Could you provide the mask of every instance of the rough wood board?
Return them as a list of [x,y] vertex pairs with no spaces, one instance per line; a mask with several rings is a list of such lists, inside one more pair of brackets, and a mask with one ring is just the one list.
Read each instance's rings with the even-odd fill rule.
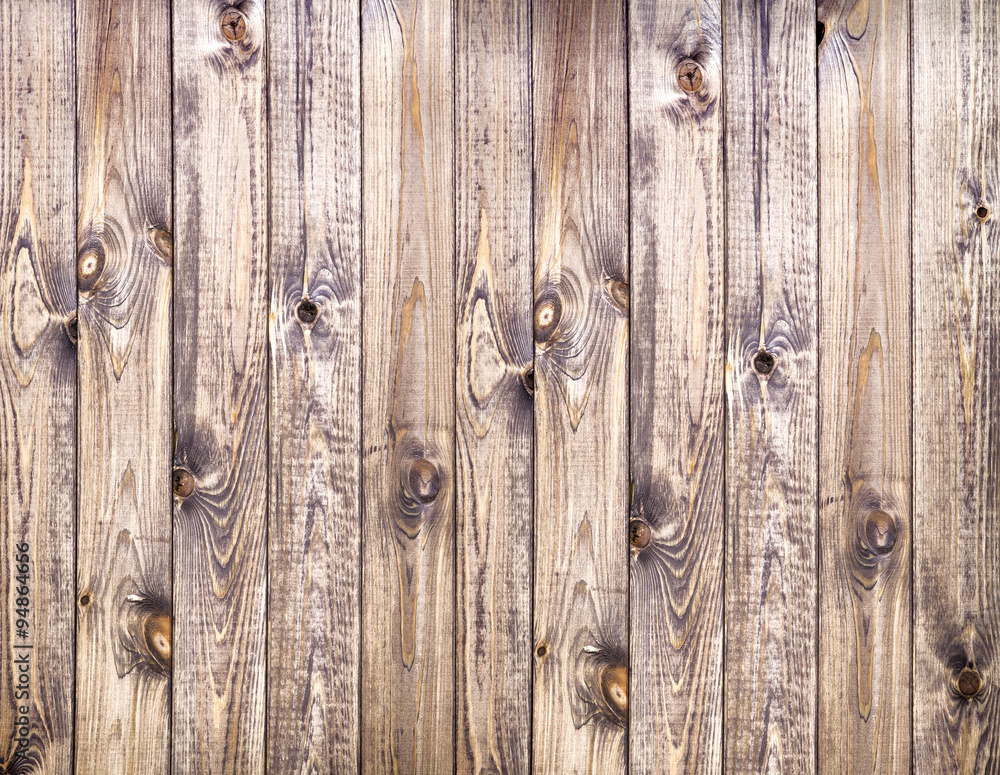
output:
[[270,59],[271,303],[270,476],[268,773],[357,772],[359,739],[360,455],[361,436],[360,53],[359,5],[350,1],[314,5],[301,0],[272,1],[269,6],[268,46],[283,53]]
[[913,95],[914,417],[914,773],[996,773],[1000,768],[1000,500],[1000,270],[1000,147],[1000,42],[1000,3],[965,0],[949,4],[918,0],[913,3],[912,36]]
[[[71,322],[75,323],[76,283],[74,236],[74,51],[72,6],[58,0],[42,0],[36,3],[0,3],[0,554],[0,600],[0,647],[4,651],[0,673],[0,763],[5,770],[58,774],[70,772],[72,757],[74,672],[73,603],[77,355]],[[19,579],[22,554],[28,554],[28,617],[17,615],[23,584]],[[17,761],[20,707],[27,707],[31,730],[25,730],[27,756]],[[20,668],[26,655],[30,666],[27,698],[21,695]],[[27,621],[27,638],[20,638],[18,618]],[[17,548],[27,542],[26,553]]]
[[633,475],[630,602],[631,644],[630,773],[720,773],[722,764],[723,530],[724,406],[724,254],[722,164],[722,35],[720,2],[696,0],[673,4],[632,0],[629,11],[632,292],[631,323],[631,470]]
[[175,270],[174,371],[175,465],[189,472],[190,480],[175,476],[174,543],[173,769],[178,772],[263,772],[265,760],[267,466],[267,281],[267,146],[265,84],[265,24],[263,0],[247,0],[241,4],[245,28],[242,38],[230,42],[221,29],[225,8],[212,0],[179,0],[173,4],[175,189]]
[[820,473],[819,772],[901,774],[910,772],[911,637],[910,606],[911,520],[910,511],[911,421],[910,299],[909,6],[877,0],[868,4],[822,2],[816,36],[826,33],[819,48],[820,340]]
[[625,723],[628,711],[628,533],[628,263],[626,89],[626,29],[623,3],[598,0],[560,0],[534,5],[532,29],[534,129],[535,341],[535,527],[533,769],[537,773],[624,773],[626,769]]
[[[727,265],[727,346],[726,389],[728,408],[726,480],[726,672],[725,767],[727,772],[813,773],[816,767],[817,511],[817,204],[815,4],[801,1],[749,3],[726,0],[724,8]],[[761,347],[768,353],[753,366]]]
[[455,493],[453,456],[455,417],[455,263],[453,103],[453,8],[451,3],[365,1],[362,12],[363,224],[363,285],[364,415],[362,573],[362,770],[367,773],[401,772],[434,774],[454,770]]
[[79,345],[77,600],[77,637],[75,773],[165,773],[170,771],[171,515],[170,488],[171,450],[171,125],[162,118],[170,113],[170,39],[158,31],[169,25],[168,7],[147,8],[136,0],[79,0],[77,6],[77,138]]
[[457,374],[456,473],[457,585],[457,772],[528,775],[531,738],[531,640],[533,380],[531,194],[530,19],[527,4],[471,0],[458,0],[456,32],[456,114]]

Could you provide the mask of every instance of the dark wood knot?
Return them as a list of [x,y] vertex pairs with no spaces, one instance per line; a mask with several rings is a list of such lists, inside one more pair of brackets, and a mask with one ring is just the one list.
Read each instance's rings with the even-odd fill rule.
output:
[[956,681],[957,688],[960,694],[967,699],[971,699],[977,695],[980,691],[982,686],[982,680],[977,670],[970,667],[966,667],[961,670]]
[[88,592],[84,592],[79,599],[79,604],[82,608],[86,608],[90,604],[91,600],[91,596]]
[[90,291],[96,286],[105,265],[105,252],[98,240],[91,240],[79,251],[77,268],[78,272],[78,288],[83,291]]
[[609,281],[607,286],[610,297],[617,308],[624,313],[628,313],[629,307],[629,287],[622,279],[613,279]]
[[980,221],[984,221],[988,218],[989,214],[989,208],[984,204],[980,204],[976,209],[976,216]]
[[545,657],[547,653],[547,648],[545,644],[541,644],[536,648],[536,653],[537,657],[541,659]]
[[624,723],[627,718],[628,710],[628,674],[627,667],[622,664],[611,664],[606,666],[601,670],[600,677],[601,692],[608,707],[619,720]]
[[535,390],[535,375],[534,366],[526,368],[522,374],[522,383],[526,392],[530,395],[533,395]]
[[765,349],[761,349],[755,355],[753,359],[753,367],[756,372],[762,376],[767,376],[771,374],[774,369],[776,362],[775,357]]
[[195,484],[193,475],[188,470],[178,467],[173,470],[172,478],[174,495],[180,498],[187,498],[193,493]]
[[78,316],[76,310],[68,316],[64,322],[64,329],[68,339],[75,345],[78,343]]
[[826,26],[823,21],[819,20],[818,19],[816,28],[817,34],[817,49],[822,44],[825,38],[826,32]]
[[299,321],[306,325],[310,325],[315,322],[319,313],[319,309],[315,302],[307,298],[303,298],[296,307],[296,314]]
[[147,649],[162,666],[169,669],[171,661],[171,644],[172,628],[170,615],[165,614],[150,615],[145,621],[144,632]]
[[678,80],[681,87],[684,91],[691,93],[700,90],[703,84],[703,72],[701,66],[694,60],[689,58],[682,61],[678,68]]
[[540,342],[549,341],[554,336],[562,315],[562,303],[557,293],[550,292],[541,296],[536,303],[534,313],[535,341]]
[[246,30],[246,19],[240,11],[234,8],[228,8],[223,12],[220,23],[222,32],[226,39],[232,42],[240,41],[245,36]]
[[409,492],[414,501],[423,504],[428,504],[435,500],[440,490],[440,477],[437,467],[426,458],[420,458],[411,462],[408,475],[408,486]]
[[892,551],[897,537],[897,531],[895,520],[886,512],[877,508],[869,513],[865,522],[865,535],[869,547],[875,554],[886,555]]
[[645,549],[651,542],[651,530],[647,523],[638,519],[632,519],[629,524],[629,535],[630,545],[636,549]]

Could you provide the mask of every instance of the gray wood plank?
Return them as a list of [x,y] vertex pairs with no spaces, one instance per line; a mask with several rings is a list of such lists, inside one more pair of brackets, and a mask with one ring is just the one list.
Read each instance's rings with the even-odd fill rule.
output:
[[363,346],[364,352],[362,594],[362,771],[444,774],[454,769],[455,482],[454,449],[455,407],[455,271],[453,80],[453,4],[366,0],[362,8],[363,232]]
[[266,597],[268,318],[266,62],[264,0],[246,0],[236,9],[208,0],[178,0],[173,3],[173,85],[175,169],[175,221],[174,416],[175,420],[174,525],[173,771],[180,772],[263,772],[265,763]]
[[824,0],[819,6],[819,48],[820,334],[820,602],[818,683],[819,691],[819,769],[820,773],[910,773],[911,666],[910,577],[912,524],[910,515],[911,417],[910,299],[909,6],[879,0],[863,5]]
[[271,305],[268,719],[268,773],[357,772],[359,743],[360,451],[361,437],[360,48],[359,5],[353,2],[311,3],[301,0],[271,0],[268,7],[268,46],[279,54],[269,61]]
[[722,768],[723,528],[724,410],[724,255],[722,161],[722,38],[720,2],[699,0],[671,4],[632,0],[629,9],[629,38],[632,286],[631,303],[631,466],[633,481],[631,512],[630,654],[632,691],[629,719],[630,773],[713,773]]
[[74,674],[74,569],[76,458],[76,274],[75,269],[73,7],[59,0],[40,0],[34,3],[0,3],[0,570],[0,649],[0,769],[10,772],[69,773],[72,759]]
[[537,774],[626,772],[626,722],[628,715],[628,300],[626,76],[625,3],[596,0],[556,0],[533,5],[532,38],[533,78],[535,306],[535,528],[533,769]]
[[[160,31],[170,24],[168,7],[148,7],[136,0],[78,0],[76,7],[77,63],[77,145],[79,334],[77,624],[75,773],[165,773],[170,771],[171,563],[171,354],[172,173],[170,107],[170,44]],[[146,24],[131,23],[142,12]]]
[[817,538],[817,279],[816,20],[814,3],[801,1],[748,3],[725,0],[724,19],[727,289],[726,598],[726,674],[725,767],[727,772],[813,773],[816,767]]
[[457,587],[456,676],[458,773],[528,773],[531,738],[531,662],[533,377],[531,196],[530,21],[528,4],[470,0],[458,0],[455,54],[456,126],[457,373],[456,470]]
[[1000,235],[997,224],[1000,208],[1000,6],[995,0],[960,0],[947,4],[916,0],[912,7],[914,340],[913,385],[914,505],[914,773],[997,773],[1000,767],[1000,519],[997,509],[1000,492]]

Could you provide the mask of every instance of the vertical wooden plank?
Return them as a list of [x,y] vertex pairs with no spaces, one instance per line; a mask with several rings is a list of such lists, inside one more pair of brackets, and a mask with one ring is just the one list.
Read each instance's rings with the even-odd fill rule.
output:
[[817,552],[817,204],[815,4],[796,0],[749,3],[725,0],[724,29],[727,257],[727,403],[726,697],[725,771],[811,773],[816,767]]
[[265,756],[267,436],[267,144],[265,93],[265,24],[263,0],[245,0],[237,10],[215,0],[176,0],[173,5],[174,138],[175,146],[175,222],[174,414],[175,422],[173,745],[173,770],[180,772],[263,772]]
[[309,3],[304,0],[271,0],[268,17],[268,46],[282,53],[269,61],[271,193],[271,288],[269,636],[268,771],[272,773],[358,771],[360,465],[361,271],[360,218],[360,6],[355,2]]
[[598,0],[557,0],[533,5],[532,43],[533,73],[535,264],[535,529],[533,770],[537,773],[625,772],[625,725],[628,714],[627,594],[628,552],[628,251],[625,15],[623,3]]
[[722,739],[724,376],[724,266],[722,168],[722,36],[720,3],[701,0],[672,4],[632,0],[629,11],[632,290],[631,345],[631,468],[632,472],[630,622],[632,700],[629,717],[631,773],[721,773]]
[[910,407],[909,6],[878,0],[865,4],[824,0],[818,10],[819,69],[820,313],[820,478],[819,771],[825,773],[910,773],[911,653],[910,622]]
[[362,570],[362,766],[364,772],[446,773],[454,769],[454,708],[455,540],[454,526],[455,320],[454,250],[453,5],[448,2],[366,0],[362,9],[363,229],[363,279],[364,417]]
[[1000,314],[1000,141],[1000,4],[992,0],[960,0],[947,4],[914,0],[912,30],[913,105],[914,415],[914,765],[915,773],[996,773],[1000,768],[1000,519]]
[[74,239],[74,151],[73,8],[60,0],[41,0],[35,3],[0,3],[0,462],[0,599],[4,600],[0,620],[0,769],[10,772],[65,773],[71,770],[73,729],[73,564],[75,512],[76,354],[76,287]]
[[79,375],[77,597],[76,773],[164,773],[170,770],[171,560],[170,466],[171,462],[171,132],[163,117],[170,114],[170,60],[167,6],[147,7],[136,0],[79,0],[77,4],[77,181],[78,191],[77,266],[79,301]]
[[456,491],[457,561],[457,772],[462,773],[528,773],[531,741],[531,652],[533,368],[532,305],[530,44],[528,4],[485,0],[458,0],[456,31],[456,134],[457,352]]

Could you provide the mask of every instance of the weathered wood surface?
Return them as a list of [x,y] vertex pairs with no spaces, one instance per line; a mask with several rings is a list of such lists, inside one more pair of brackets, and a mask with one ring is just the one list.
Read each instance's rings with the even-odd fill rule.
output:
[[457,773],[528,774],[531,738],[531,670],[533,365],[532,294],[530,51],[528,4],[458,0],[455,45],[455,138],[457,287],[456,478],[457,580],[456,665]]
[[[170,24],[168,7],[148,8],[134,0],[79,0],[76,6],[77,70],[77,266],[79,351],[76,724],[75,773],[166,773],[170,771],[171,559],[171,260],[171,126],[162,118],[170,113],[170,45],[159,30]],[[132,24],[139,13],[146,23]]]
[[447,3],[365,1],[362,11],[363,229],[363,340],[364,356],[362,591],[361,759],[363,772],[442,773],[454,767],[455,483],[455,271],[453,80],[453,6]]
[[911,415],[910,298],[909,6],[877,0],[868,4],[821,2],[818,36],[820,256],[820,394],[819,730],[819,772],[899,774],[911,772],[910,710],[911,664],[910,577],[912,522],[910,514]]
[[626,722],[628,715],[628,287],[626,36],[624,3],[598,0],[561,0],[533,5],[532,33],[534,170],[535,508],[533,769],[537,774],[626,772]]
[[1000,267],[1000,140],[1000,3],[966,0],[948,4],[919,0],[913,4],[912,43],[914,374],[913,430],[914,590],[914,773],[994,773],[1000,770],[1000,493]]
[[[74,610],[76,375],[76,280],[74,238],[74,70],[73,7],[58,0],[41,0],[36,3],[0,3],[0,553],[0,650],[0,771],[63,774],[71,769],[73,732],[74,660]],[[29,666],[27,687],[20,680],[25,663]]]
[[271,58],[269,70],[271,331],[270,429],[270,463],[268,659],[268,773],[357,772],[359,720],[360,476],[361,415],[360,48],[359,5],[352,2],[310,3],[299,0],[271,1],[268,6],[268,46],[282,54]]
[[672,4],[632,0],[629,11],[631,214],[631,467],[633,482],[631,510],[630,671],[629,753],[631,773],[720,772],[722,764],[723,539],[724,395],[724,253],[722,167],[722,36],[720,3],[696,1]]
[[172,757],[174,772],[263,772],[265,762],[267,481],[268,316],[266,62],[263,0],[246,0],[236,12],[212,0],[179,0],[173,3],[173,98],[175,159],[174,386],[175,451],[174,492],[173,700]]
[[727,772],[813,773],[816,767],[817,511],[817,348],[816,21],[814,4],[799,1],[750,3],[727,0],[724,5],[727,268],[727,343],[726,390],[728,405],[726,480],[726,680],[725,765]]

